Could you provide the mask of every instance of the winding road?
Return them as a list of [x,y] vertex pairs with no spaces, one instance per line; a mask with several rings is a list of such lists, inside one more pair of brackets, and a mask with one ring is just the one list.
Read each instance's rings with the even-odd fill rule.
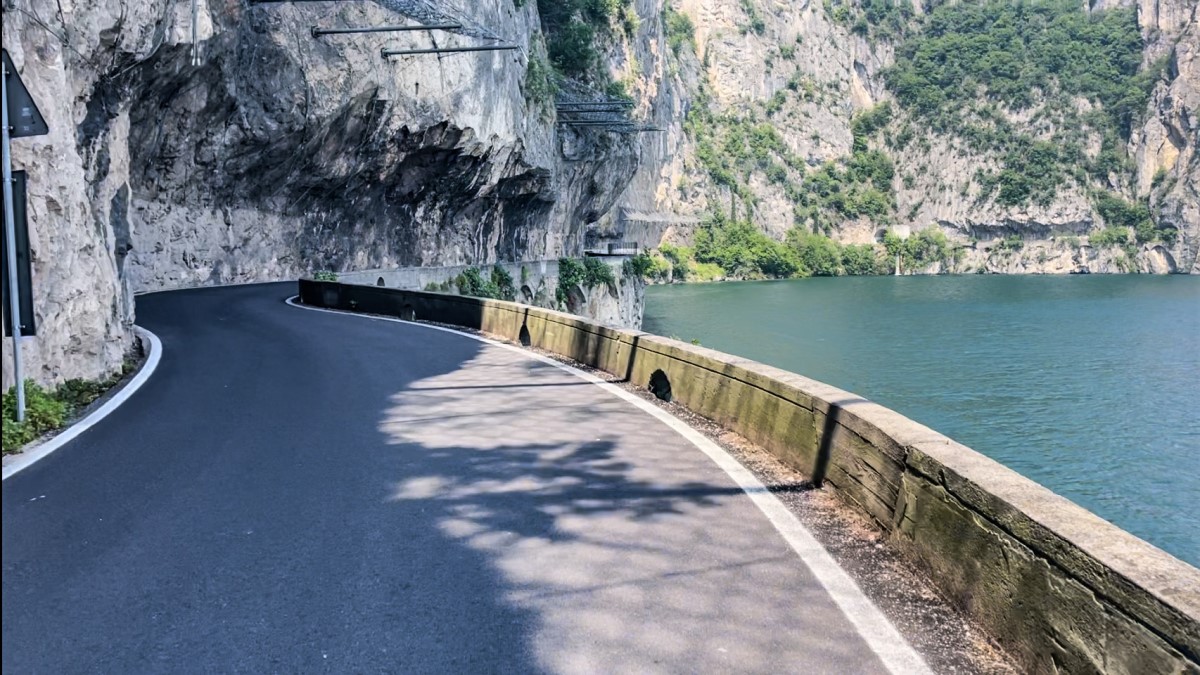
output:
[[117,411],[60,450],[3,483],[3,669],[5,673],[271,672],[750,672],[873,673],[904,669],[886,663],[767,516],[729,474],[676,430],[610,391],[521,351],[434,328],[287,306],[295,284],[271,284],[153,294],[138,298],[139,323],[160,336],[165,350],[156,374]]

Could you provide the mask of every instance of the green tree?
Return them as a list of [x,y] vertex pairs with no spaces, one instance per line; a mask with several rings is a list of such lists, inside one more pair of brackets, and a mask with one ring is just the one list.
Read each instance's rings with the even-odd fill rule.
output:
[[590,25],[579,20],[574,20],[555,32],[548,45],[549,58],[559,70],[568,75],[578,77],[589,73],[599,58],[594,45],[595,31]]
[[677,57],[685,45],[695,48],[695,27],[690,17],[686,14],[674,10],[668,5],[664,10],[664,20],[668,44]]
[[871,275],[876,274],[878,267],[876,251],[874,246],[865,244],[863,245],[847,245],[842,248],[842,268],[844,273],[848,275]]
[[818,276],[836,276],[842,273],[842,252],[838,244],[827,237],[806,232],[797,228],[789,232],[787,240],[789,245],[795,250],[801,265],[807,274]]
[[[897,46],[895,65],[884,73],[886,81],[901,105],[937,132],[955,134],[977,150],[996,151],[1002,158],[1000,170],[979,176],[985,194],[1003,205],[1048,204],[1065,182],[1086,180],[1088,173],[1100,178],[1128,174],[1129,163],[1118,139],[1128,138],[1133,122],[1145,109],[1150,91],[1164,68],[1162,60],[1141,71],[1142,38],[1134,7],[1091,11],[1072,0],[983,0],[979,2],[936,3],[920,22],[922,29]],[[1050,140],[1037,140],[1009,124],[1003,109],[1029,112],[1040,128],[1053,130]],[[1088,128],[1104,138],[1100,154],[1090,161],[1084,157],[1082,141]],[[1090,113],[1080,113],[1074,101],[1081,97],[1099,106]],[[1087,172],[1072,171],[1076,166],[1087,166]]]

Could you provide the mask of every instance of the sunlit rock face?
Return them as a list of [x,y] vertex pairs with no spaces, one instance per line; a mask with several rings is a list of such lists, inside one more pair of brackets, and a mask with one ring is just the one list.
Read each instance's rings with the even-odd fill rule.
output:
[[1139,20],[1148,39],[1147,61],[1163,57],[1167,59],[1166,78],[1154,88],[1144,124],[1135,134],[1133,151],[1137,166],[1138,190],[1149,190],[1151,202],[1162,221],[1176,227],[1181,235],[1178,245],[1165,253],[1181,272],[1200,273],[1200,154],[1196,151],[1200,142],[1200,4],[1183,0],[1143,1],[1139,4]]
[[[39,339],[28,346],[30,375],[44,382],[111,373],[132,343],[134,292],[288,278],[319,269],[342,271],[418,265],[462,265],[579,255],[586,234],[648,244],[689,241],[698,221],[711,209],[746,217],[779,238],[795,223],[793,200],[781,184],[755,172],[744,180],[753,200],[734,199],[705,173],[683,119],[701,103],[718,113],[769,119],[805,172],[852,151],[851,121],[858,112],[892,98],[881,73],[894,62],[894,43],[854,32],[818,2],[675,0],[670,5],[694,24],[694,45],[673,46],[664,25],[665,0],[633,0],[635,20],[618,19],[599,37],[600,66],[633,97],[633,117],[660,130],[639,134],[612,134],[557,126],[553,107],[531,95],[526,80],[530,55],[546,51],[535,1],[399,0],[331,4],[198,0],[196,22],[189,0],[13,0],[4,11],[4,44],[51,126],[50,135],[14,143],[15,166],[27,169]],[[1034,272],[1200,271],[1200,155],[1196,154],[1200,104],[1200,32],[1195,0],[1102,0],[1089,10],[1136,6],[1145,44],[1144,62],[1168,64],[1126,146],[1134,173],[1108,187],[1121,198],[1148,202],[1157,222],[1180,232],[1173,245],[1150,243],[1130,252],[1088,246],[1087,236],[1104,227],[1085,189],[1066,185],[1048,204],[1007,208],[981,196],[975,170],[997,168],[998,159],[915,124],[913,141],[893,151],[895,207],[890,226],[907,233],[934,225],[965,249],[955,271]],[[363,34],[313,38],[311,28],[449,21],[463,25],[456,32]],[[499,38],[519,50],[383,59],[380,48],[480,45]],[[884,225],[859,217],[838,222],[831,235],[847,244],[876,241]],[[1014,234],[1025,241],[1015,253],[996,245]],[[781,92],[788,92],[769,115],[765,108]]]
[[[556,129],[552,105],[526,97],[527,54],[545,50],[534,3],[453,1],[433,5],[412,0],[316,5],[277,3],[250,6],[238,0],[200,0],[194,28],[187,0],[63,2],[61,11],[5,11],[4,43],[51,125],[52,135],[15,144],[16,168],[28,167],[36,299],[42,331],[28,361],[32,376],[44,381],[98,376],[115,368],[132,341],[133,293],[184,287],[292,278],[318,269],[345,270],[404,265],[474,264],[580,254],[585,226],[606,214],[638,164],[635,137]],[[310,28],[407,24],[415,20],[462,23],[458,32],[357,34],[314,38]],[[381,47],[478,46],[494,38],[519,47],[515,50],[383,59]]]
[[[897,119],[884,133],[896,137],[907,123],[912,137],[903,147],[885,147],[882,135],[873,146],[885,149],[895,164],[895,209],[887,224],[863,218],[842,218],[829,234],[842,243],[876,242],[885,226],[910,233],[933,225],[965,249],[955,270],[1009,273],[1122,272],[1196,272],[1200,235],[1200,163],[1197,153],[1200,101],[1200,23],[1195,0],[1101,0],[1083,4],[1091,12],[1135,7],[1144,42],[1143,64],[1147,67],[1164,57],[1168,64],[1122,151],[1133,161],[1133,174],[1083,188],[1068,181],[1048,203],[1006,206],[986,197],[975,175],[977,170],[995,171],[1002,161],[998,154],[976,150],[960,139],[935,132],[919,120]],[[686,132],[683,117],[698,105],[706,105],[718,115],[769,123],[778,131],[789,152],[805,164],[805,172],[787,167],[794,184],[827,161],[841,161],[851,153],[853,116],[880,103],[895,100],[882,73],[895,62],[895,42],[885,37],[868,37],[832,15],[830,3],[757,0],[676,0],[670,4],[694,24],[695,41],[674,55],[664,39],[642,39],[631,62],[660,76],[637,80],[645,107],[665,132],[643,140],[643,163],[609,220],[600,221],[600,235],[654,244],[661,240],[689,243],[697,222],[712,210],[751,218],[760,228],[779,239],[797,222],[785,182],[769,180],[761,171],[740,177],[754,203],[736,196],[705,172],[693,134]],[[1090,191],[1102,188],[1130,202],[1148,202],[1157,224],[1179,230],[1175,243],[1140,245],[1130,260],[1126,251],[1088,246],[1087,235],[1107,226],[1095,209]],[[1050,138],[1055,128],[1040,124],[1033,110],[1007,115],[1016,129],[1040,139]],[[1025,240],[1022,250],[1011,252],[995,245],[1013,234]],[[1099,151],[1101,138],[1095,133],[1084,145],[1089,157]],[[857,10],[861,3],[852,0],[833,4]],[[1075,102],[1082,112],[1093,106],[1082,99]],[[920,14],[924,3],[913,2],[913,11]]]

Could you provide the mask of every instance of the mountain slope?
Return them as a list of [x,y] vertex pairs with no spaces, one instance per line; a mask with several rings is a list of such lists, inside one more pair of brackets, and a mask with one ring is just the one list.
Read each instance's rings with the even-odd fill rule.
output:
[[877,0],[796,4],[766,0],[672,0],[661,19],[666,34],[672,24],[683,28],[656,41],[666,60],[661,82],[643,92],[652,115],[668,108],[673,118],[660,145],[675,149],[647,158],[605,233],[656,245],[660,239],[688,244],[696,226],[715,211],[747,219],[778,240],[793,228],[827,234],[844,243],[877,243],[889,228],[901,236],[933,227],[945,234],[958,253],[923,270],[1030,272],[1190,271],[1195,267],[1200,230],[1197,145],[1196,2],[1170,0],[1138,6],[1101,2],[1088,13],[1076,3],[1044,0],[1017,6],[1007,2],[959,3],[928,7]]

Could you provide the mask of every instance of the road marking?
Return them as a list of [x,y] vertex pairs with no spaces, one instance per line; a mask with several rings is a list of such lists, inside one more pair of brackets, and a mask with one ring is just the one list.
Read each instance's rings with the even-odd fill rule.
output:
[[753,474],[717,444],[673,415],[641,398],[593,375],[527,349],[453,329],[398,319],[308,306],[297,303],[298,295],[285,301],[291,306],[307,310],[410,325],[450,333],[516,352],[524,356],[559,368],[595,385],[645,412],[674,430],[709,457],[743,490],[800,558],[871,649],[889,671],[898,675],[932,674],[924,660],[792,512]]
[[2,480],[6,480],[54,452],[77,437],[114,411],[134,394],[151,376],[157,367],[162,356],[162,343],[155,334],[139,326],[135,326],[135,331],[151,347],[146,361],[133,378],[106,402],[85,417],[54,437],[21,453],[10,463],[3,467]]

